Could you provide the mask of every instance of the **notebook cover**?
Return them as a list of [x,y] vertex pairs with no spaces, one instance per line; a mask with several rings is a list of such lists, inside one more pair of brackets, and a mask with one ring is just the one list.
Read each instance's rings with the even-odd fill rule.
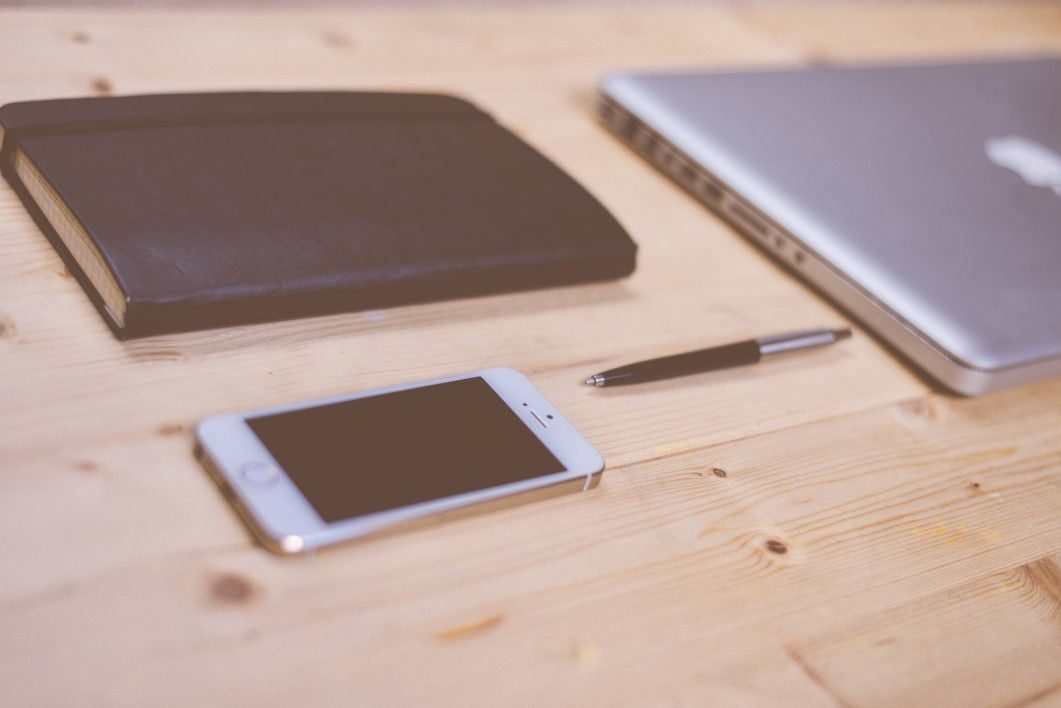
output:
[[[560,169],[470,103],[446,95],[337,92],[154,95],[22,102],[0,106],[0,124],[4,129],[0,163],[5,176],[119,337],[134,336],[620,277],[634,269],[636,245],[603,206]],[[95,243],[128,299],[125,327],[120,328],[9,166],[16,144],[38,168]]]

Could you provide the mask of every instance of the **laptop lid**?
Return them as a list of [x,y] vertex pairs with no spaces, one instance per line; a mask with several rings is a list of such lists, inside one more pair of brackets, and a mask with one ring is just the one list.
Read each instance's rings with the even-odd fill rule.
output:
[[709,74],[613,75],[602,81],[602,91],[712,173],[964,366],[990,371],[1061,359],[1061,59],[944,65]]

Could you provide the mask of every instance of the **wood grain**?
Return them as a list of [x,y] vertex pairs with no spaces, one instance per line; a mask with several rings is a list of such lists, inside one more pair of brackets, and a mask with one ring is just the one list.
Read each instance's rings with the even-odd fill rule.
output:
[[[839,701],[848,704],[912,703],[927,695],[937,696],[937,705],[1024,705],[1061,699],[1061,636],[1061,612],[1061,570],[1057,556],[1048,556],[1016,568],[997,572],[896,608],[831,629],[822,636],[800,642],[789,650],[793,658],[835,692]],[[873,667],[875,681],[866,681],[865,667]],[[966,652],[953,651],[954,645],[969,647]],[[975,663],[968,661],[969,653],[976,656]]]
[[[418,88],[459,92],[482,105],[567,169],[612,209],[641,247],[638,272],[626,281],[117,342],[5,184],[0,190],[0,557],[0,684],[12,704],[268,703],[383,704],[555,703],[848,705],[1048,702],[1056,698],[1061,655],[1057,571],[1061,542],[1061,382],[1052,381],[972,401],[937,393],[863,331],[841,346],[746,369],[616,391],[593,391],[577,384],[586,374],[625,361],[788,328],[845,323],[844,315],[773,264],[608,136],[591,118],[592,87],[601,73],[618,67],[747,66],[971,55],[1061,48],[1061,17],[1056,4],[904,4],[892,6],[564,7],[275,12],[5,12],[0,15],[0,102],[65,95],[232,88]],[[209,414],[496,365],[523,369],[604,453],[610,468],[596,491],[289,560],[278,559],[257,548],[191,456],[190,426]]]

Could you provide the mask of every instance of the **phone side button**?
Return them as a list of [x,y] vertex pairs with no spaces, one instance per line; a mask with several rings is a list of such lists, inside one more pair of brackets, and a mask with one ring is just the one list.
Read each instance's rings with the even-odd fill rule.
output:
[[240,469],[240,475],[246,481],[261,487],[270,487],[276,484],[279,478],[279,473],[276,467],[268,463],[261,461],[254,461],[244,464]]

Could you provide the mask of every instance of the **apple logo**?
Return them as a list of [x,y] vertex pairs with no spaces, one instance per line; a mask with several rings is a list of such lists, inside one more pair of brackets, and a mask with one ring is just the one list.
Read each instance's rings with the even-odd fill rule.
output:
[[985,153],[991,161],[1000,166],[1012,170],[1022,177],[1024,181],[1033,186],[1051,189],[1056,195],[1061,196],[1061,155],[1046,147],[1029,139],[1019,136],[1010,135],[1004,137],[987,139],[984,144]]

